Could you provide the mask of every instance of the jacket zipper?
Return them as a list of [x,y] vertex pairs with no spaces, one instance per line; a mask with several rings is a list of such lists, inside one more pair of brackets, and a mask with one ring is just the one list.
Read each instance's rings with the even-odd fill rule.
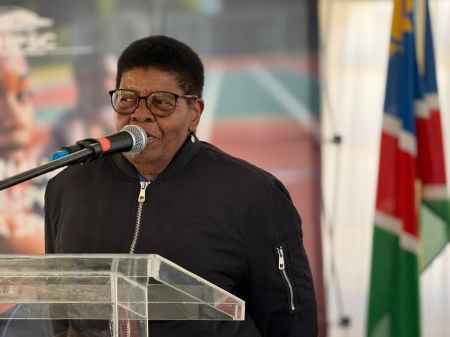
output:
[[142,215],[143,205],[145,201],[145,195],[147,187],[150,183],[151,182],[141,181],[140,184],[140,190],[138,198],[138,205],[136,217],[135,229],[132,241],[129,252],[130,254],[134,254],[136,245],[140,230],[141,222]]
[[286,272],[286,267],[285,263],[283,245],[282,247],[281,245],[276,248],[278,256],[278,268],[281,272],[284,280],[288,287],[290,299],[290,307],[291,311],[295,311],[294,296],[293,288],[291,283]]
[[[144,181],[140,181],[140,189],[138,199],[138,206],[136,216],[135,228],[133,237],[129,252],[130,254],[134,254],[136,245],[140,230],[141,224],[142,215],[143,207],[144,201],[145,203],[146,190],[148,186],[151,182]],[[126,336],[129,337],[131,336],[131,325],[129,320],[127,320],[126,325]]]

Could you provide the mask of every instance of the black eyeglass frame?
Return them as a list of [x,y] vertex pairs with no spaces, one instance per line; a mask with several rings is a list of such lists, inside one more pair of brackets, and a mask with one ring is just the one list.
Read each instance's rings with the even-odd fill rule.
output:
[[[145,104],[147,108],[154,116],[159,117],[167,117],[171,115],[175,111],[177,104],[179,98],[183,98],[187,100],[194,101],[200,98],[196,95],[180,95],[172,92],[166,91],[155,91],[150,93],[146,96],[139,96],[136,91],[129,89],[125,89],[120,88],[108,91],[111,98],[111,104],[114,110],[118,113],[122,115],[131,115],[136,111],[139,106],[141,99],[145,99]],[[153,95],[158,93],[167,94],[173,95],[175,99],[175,103],[172,112],[169,114],[165,114],[163,115],[154,113],[148,103],[148,98]],[[133,92],[137,98],[137,102],[133,110],[129,112],[118,111],[115,107],[113,101],[113,94],[119,91],[124,91]]]

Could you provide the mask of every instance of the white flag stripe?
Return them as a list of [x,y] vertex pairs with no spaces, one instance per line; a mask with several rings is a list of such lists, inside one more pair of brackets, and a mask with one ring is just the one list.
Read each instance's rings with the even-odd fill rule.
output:
[[415,110],[415,116],[421,118],[426,119],[430,117],[430,111],[427,104],[426,100],[417,100],[414,102]]
[[427,107],[428,105],[429,110],[440,109],[439,98],[436,92],[431,94],[428,94],[426,97]]
[[447,186],[443,185],[434,185],[428,184],[423,186],[422,191],[423,198],[430,199],[438,199],[449,198],[450,196],[449,191]]
[[375,222],[376,226],[389,232],[397,235],[400,233],[402,226],[402,221],[398,218],[394,217],[383,212],[377,210],[375,213]]
[[439,104],[439,99],[437,94],[435,93],[431,93],[425,96],[425,98],[421,100],[417,100],[414,102],[415,106],[415,113],[416,117],[426,119],[430,117],[430,113],[432,109],[433,110],[439,109],[440,105]]
[[387,214],[383,212],[377,210],[375,213],[375,225],[379,228],[386,231],[399,237],[399,243],[401,248],[415,254],[419,253],[418,252],[418,242],[417,238],[413,235],[409,233],[402,231],[403,223],[400,219]]
[[412,155],[412,156],[416,156],[417,154],[417,146],[416,137],[412,134],[403,130],[400,133],[400,135],[399,148],[405,152],[406,152]]
[[401,127],[401,124],[399,119],[387,114],[384,114],[383,119],[383,131],[395,137],[398,137],[398,134]]
[[403,232],[402,233],[400,237],[400,247],[404,249],[405,250],[417,255],[419,250],[417,249],[419,248],[418,239],[413,235],[409,233]]
[[417,154],[417,144],[416,140],[415,135],[402,129],[400,120],[397,118],[387,114],[383,115],[383,131],[392,136],[398,139],[400,149],[414,156],[418,155]]

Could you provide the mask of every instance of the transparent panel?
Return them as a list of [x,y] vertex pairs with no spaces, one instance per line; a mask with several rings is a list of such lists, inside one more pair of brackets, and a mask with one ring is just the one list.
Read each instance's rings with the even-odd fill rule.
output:
[[152,319],[165,319],[164,317],[170,315],[171,319],[205,320],[212,319],[226,320],[237,319],[244,319],[245,309],[243,301],[212,284],[204,280],[169,261],[162,258],[154,259],[155,264],[152,272],[153,280],[148,284],[148,299],[149,317]]
[[5,316],[0,319],[63,319],[125,321],[137,320],[244,320],[245,304],[242,300],[161,257],[157,255],[112,255],[84,254],[82,255],[0,255],[0,305],[14,307],[14,315]]

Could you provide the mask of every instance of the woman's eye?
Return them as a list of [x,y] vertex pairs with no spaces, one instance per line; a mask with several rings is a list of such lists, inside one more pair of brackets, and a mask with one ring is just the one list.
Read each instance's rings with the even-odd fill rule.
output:
[[156,104],[161,105],[169,104],[169,102],[159,99],[157,99],[155,100]]

